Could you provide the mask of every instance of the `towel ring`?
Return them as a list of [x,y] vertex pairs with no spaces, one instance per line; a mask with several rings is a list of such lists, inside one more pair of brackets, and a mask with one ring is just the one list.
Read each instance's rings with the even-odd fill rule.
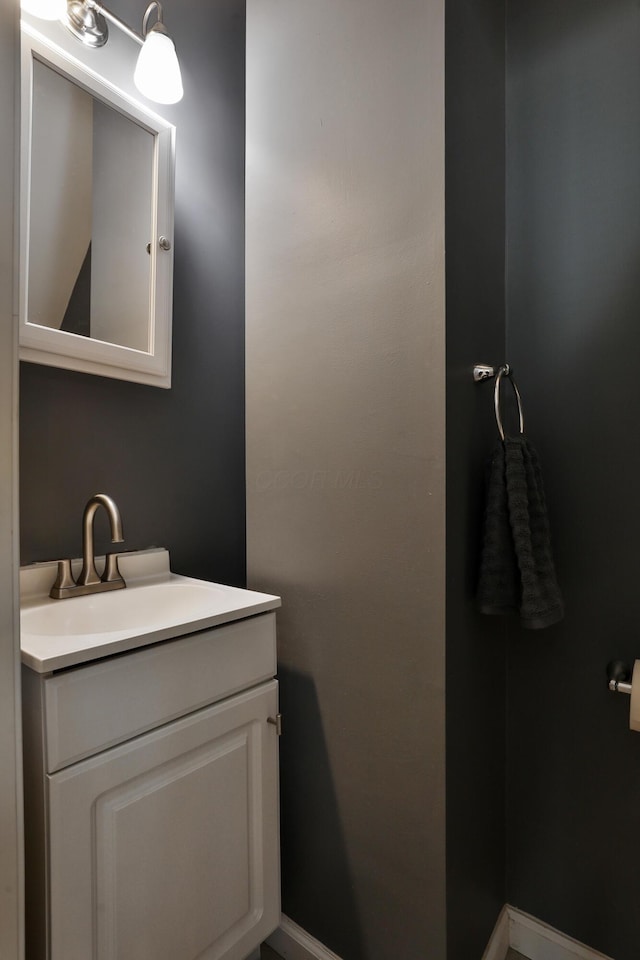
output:
[[509,379],[514,392],[518,408],[519,426],[519,433],[524,435],[524,420],[522,402],[521,397],[514,379],[509,365],[505,364],[498,369],[495,380],[494,397],[494,404],[496,420],[499,433],[502,441],[506,439],[500,409],[500,385],[502,377],[505,376]]

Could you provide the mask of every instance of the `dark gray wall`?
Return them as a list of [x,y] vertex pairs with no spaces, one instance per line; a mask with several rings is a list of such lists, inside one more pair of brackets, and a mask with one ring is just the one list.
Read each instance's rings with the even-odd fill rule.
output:
[[484,461],[498,438],[492,412],[492,387],[473,383],[471,371],[476,362],[500,363],[504,356],[505,320],[504,285],[505,204],[504,199],[505,159],[504,138],[505,0],[448,0],[446,27],[446,199],[447,321],[447,628],[446,738],[447,744],[447,931],[449,960],[477,960],[483,952],[505,899],[505,733],[504,692],[505,674],[504,621],[478,616],[473,602],[481,525]]
[[[244,407],[244,88],[245,17],[243,0],[218,0],[214,5],[195,0],[165,3],[165,21],[176,43],[183,71],[185,98],[175,108],[159,108],[177,127],[174,308],[173,323],[173,385],[170,391],[26,363],[21,364],[21,562],[80,555],[80,522],[84,503],[96,491],[111,493],[122,511],[127,550],[157,545],[169,547],[175,571],[240,584],[245,580]],[[137,28],[144,8],[130,0],[118,0],[109,6]],[[97,518],[98,549],[106,548],[106,522]]]
[[530,436],[539,450],[545,476],[559,575],[566,599],[566,621],[538,635],[510,629],[508,701],[508,901],[619,960],[637,960],[640,937],[640,738],[628,730],[629,701],[606,690],[605,669],[608,659],[639,657],[640,594],[638,590],[640,515],[638,502],[640,378],[640,8],[636,0],[521,0],[508,6],[508,354],[518,374]]

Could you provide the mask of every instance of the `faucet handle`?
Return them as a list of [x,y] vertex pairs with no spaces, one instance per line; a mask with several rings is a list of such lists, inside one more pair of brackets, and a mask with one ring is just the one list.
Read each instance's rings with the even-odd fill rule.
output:
[[59,599],[65,596],[69,589],[76,585],[72,572],[71,563],[71,559],[62,559],[57,561],[57,576],[55,581],[50,590],[50,597],[54,599]]
[[107,553],[105,557],[105,567],[101,579],[103,583],[120,583],[123,587],[127,586],[119,570],[118,563],[118,554],[114,553]]

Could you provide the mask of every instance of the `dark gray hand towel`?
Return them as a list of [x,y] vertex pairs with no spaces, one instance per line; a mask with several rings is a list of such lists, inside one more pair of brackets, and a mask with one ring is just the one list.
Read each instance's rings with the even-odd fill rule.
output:
[[557,582],[551,550],[548,519],[541,472],[536,451],[524,435],[513,438],[508,437],[496,448],[489,467],[484,531],[477,599],[479,610],[486,614],[501,614],[518,613],[524,628],[542,629],[563,619],[563,602]]

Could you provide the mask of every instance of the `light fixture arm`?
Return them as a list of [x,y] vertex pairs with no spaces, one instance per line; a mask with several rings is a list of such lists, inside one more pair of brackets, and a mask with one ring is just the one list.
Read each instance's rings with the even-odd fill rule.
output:
[[162,6],[159,0],[152,0],[147,7],[143,17],[142,28],[142,35],[145,39],[149,30],[148,24],[151,14],[155,10],[157,17],[156,23],[154,25],[151,29],[158,30],[166,34],[166,28],[164,27]]
[[[141,46],[144,44],[144,36],[138,33],[130,27],[120,18],[103,5],[95,0],[85,0],[85,6],[94,11],[102,16],[108,21],[116,26],[128,36]],[[148,14],[150,8],[147,11]]]
[[84,0],[84,7],[95,12],[114,25],[142,47],[149,31],[149,20],[155,10],[157,17],[156,23],[150,28],[166,34],[163,18],[163,9],[159,0],[152,0],[147,7],[143,17],[141,34],[132,29],[127,23],[96,0]]

